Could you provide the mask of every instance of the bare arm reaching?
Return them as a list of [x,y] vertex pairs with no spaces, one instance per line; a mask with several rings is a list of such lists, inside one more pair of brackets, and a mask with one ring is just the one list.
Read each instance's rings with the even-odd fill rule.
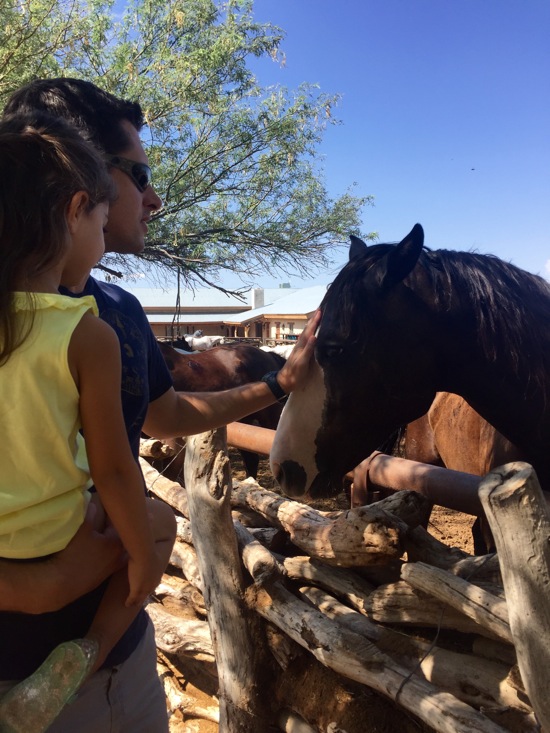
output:
[[[196,434],[222,426],[255,412],[275,402],[275,398],[267,385],[261,381],[232,389],[219,392],[199,393],[178,393],[172,389],[150,404],[143,430],[150,436],[162,438]],[[315,345],[315,335],[320,319],[319,310],[310,320],[297,342],[290,357],[279,373],[277,378],[280,385],[287,394],[293,391],[307,382]]]

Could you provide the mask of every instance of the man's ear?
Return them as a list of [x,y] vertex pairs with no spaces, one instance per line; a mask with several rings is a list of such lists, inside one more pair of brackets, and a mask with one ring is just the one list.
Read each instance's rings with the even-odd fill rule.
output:
[[79,191],[74,194],[67,208],[66,217],[68,229],[71,235],[75,233],[83,215],[87,212],[89,203],[89,195],[84,191]]

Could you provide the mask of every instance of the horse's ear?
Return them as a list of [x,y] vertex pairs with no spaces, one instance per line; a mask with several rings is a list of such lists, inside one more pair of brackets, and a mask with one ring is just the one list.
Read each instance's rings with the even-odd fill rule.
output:
[[412,271],[418,260],[423,247],[424,237],[423,227],[419,224],[415,224],[410,233],[397,245],[392,250],[387,257],[385,265],[385,271],[382,275],[380,282],[382,289],[388,289],[400,282]]
[[362,239],[352,234],[350,236],[351,243],[349,253],[349,259],[350,261],[364,255],[367,248],[367,245]]

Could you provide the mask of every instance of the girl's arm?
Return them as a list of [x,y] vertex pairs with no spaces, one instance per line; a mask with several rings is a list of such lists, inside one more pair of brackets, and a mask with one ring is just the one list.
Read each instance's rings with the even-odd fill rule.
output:
[[126,604],[141,603],[154,588],[157,580],[154,559],[154,543],[146,506],[142,474],[132,454],[123,417],[121,401],[121,370],[120,343],[114,331],[105,323],[91,314],[86,314],[73,333],[69,348],[69,364],[80,395],[80,413],[92,479],[108,516],[119,535],[129,557],[130,594]]

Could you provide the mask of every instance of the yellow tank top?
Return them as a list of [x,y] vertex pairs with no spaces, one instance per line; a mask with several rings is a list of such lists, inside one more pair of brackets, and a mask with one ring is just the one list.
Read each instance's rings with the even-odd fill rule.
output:
[[90,296],[74,299],[63,295],[15,293],[15,308],[18,318],[26,320],[33,309],[35,314],[31,332],[21,347],[17,348],[0,370],[0,444],[2,451],[0,474],[0,558],[25,558],[40,557],[63,549],[82,523],[89,497],[90,476],[83,438],[80,434],[79,395],[68,365],[68,347],[73,331],[85,313],[91,311],[98,315],[95,299]]

